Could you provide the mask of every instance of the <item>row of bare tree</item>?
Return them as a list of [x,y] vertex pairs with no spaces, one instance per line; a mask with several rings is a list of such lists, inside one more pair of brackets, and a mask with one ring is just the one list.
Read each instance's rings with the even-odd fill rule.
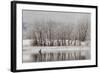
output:
[[[36,46],[53,46],[55,45],[55,41],[56,41],[56,45],[60,46],[63,45],[67,45],[65,44],[71,45],[70,40],[74,40],[74,45],[78,44],[76,42],[76,40],[78,40],[80,44],[80,41],[83,41],[90,40],[89,35],[90,37],[90,31],[89,26],[90,28],[88,21],[83,21],[85,20],[81,21],[83,20],[79,21],[79,23],[77,24],[68,23],[70,24],[67,23],[67,24],[59,22],[56,22],[52,20],[47,20],[49,21],[36,21],[34,24],[34,26],[31,33],[32,35],[31,34],[33,41],[33,45]],[[68,43],[66,43],[66,40],[68,40]]]
[[82,45],[80,41],[76,40],[50,40],[52,41],[48,40],[44,40],[40,41],[38,40],[33,40],[32,45],[35,46],[78,46]]

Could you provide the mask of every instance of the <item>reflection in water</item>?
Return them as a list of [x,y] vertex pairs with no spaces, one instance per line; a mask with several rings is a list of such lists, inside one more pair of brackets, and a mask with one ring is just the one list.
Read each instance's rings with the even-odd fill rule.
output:
[[[28,53],[25,58],[27,57],[27,60],[23,60],[23,62],[43,62],[54,61],[58,61],[71,60],[83,60],[90,59],[90,54],[89,50],[84,50],[86,51],[81,50],[75,51],[70,51],[56,52],[43,52],[42,54],[41,50],[37,53],[33,53],[28,55]],[[25,55],[24,54],[24,56],[25,56]]]

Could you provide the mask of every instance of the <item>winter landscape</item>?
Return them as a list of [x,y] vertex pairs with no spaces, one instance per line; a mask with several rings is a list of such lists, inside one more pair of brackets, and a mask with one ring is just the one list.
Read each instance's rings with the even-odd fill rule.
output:
[[23,56],[22,60],[24,63],[33,62],[43,62],[58,61],[62,61],[79,60],[86,60],[91,59],[91,54],[90,56],[91,48],[91,36],[90,32],[91,34],[90,26],[91,28],[90,17],[91,17],[89,13],[85,13],[69,12],[63,12],[47,11],[23,10],[22,17],[22,36],[23,40],[22,44],[23,48],[22,50]]

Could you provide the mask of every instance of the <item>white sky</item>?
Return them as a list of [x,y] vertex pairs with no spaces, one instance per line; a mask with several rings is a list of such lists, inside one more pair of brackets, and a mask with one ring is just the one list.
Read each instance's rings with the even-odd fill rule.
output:
[[58,21],[60,22],[67,23],[71,22],[69,23],[72,23],[77,24],[80,19],[81,19],[85,20],[83,19],[90,20],[90,14],[88,13],[82,13],[68,12],[56,12],[52,11],[54,12],[50,11],[42,11],[28,10],[23,10],[23,23],[32,24],[36,21],[40,20],[38,21],[45,20],[51,20],[59,22]]

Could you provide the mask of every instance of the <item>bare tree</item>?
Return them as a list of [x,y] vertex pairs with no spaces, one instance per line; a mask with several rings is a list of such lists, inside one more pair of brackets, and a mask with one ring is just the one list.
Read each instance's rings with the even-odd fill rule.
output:
[[81,41],[85,41],[87,36],[88,28],[88,24],[89,26],[88,22],[82,22],[82,19],[81,22],[78,26],[78,30],[79,40]]

